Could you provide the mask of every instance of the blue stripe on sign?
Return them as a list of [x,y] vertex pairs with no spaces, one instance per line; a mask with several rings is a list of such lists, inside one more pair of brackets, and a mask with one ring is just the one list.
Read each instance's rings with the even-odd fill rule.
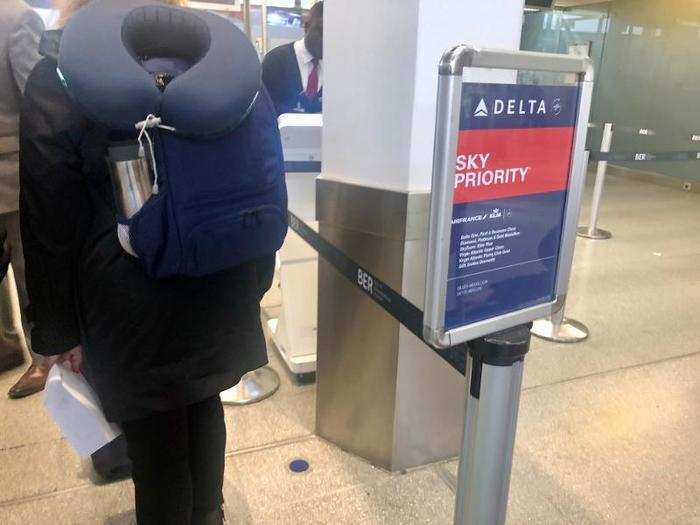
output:
[[570,127],[575,125],[578,106],[578,86],[526,85],[463,83],[460,124],[460,130],[489,129],[511,129],[534,128]]
[[564,209],[567,193],[563,191],[552,192],[455,205],[451,235],[450,258],[446,297],[445,328],[451,329],[551,301],[554,297],[558,257],[562,230],[560,219]]

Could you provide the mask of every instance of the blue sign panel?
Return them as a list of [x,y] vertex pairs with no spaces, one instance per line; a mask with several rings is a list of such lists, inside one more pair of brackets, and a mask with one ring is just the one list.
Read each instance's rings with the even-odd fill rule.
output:
[[463,89],[458,151],[455,171],[453,209],[445,314],[445,329],[451,329],[554,300],[557,267],[567,193],[578,102],[578,88],[573,86],[544,86],[466,83]]

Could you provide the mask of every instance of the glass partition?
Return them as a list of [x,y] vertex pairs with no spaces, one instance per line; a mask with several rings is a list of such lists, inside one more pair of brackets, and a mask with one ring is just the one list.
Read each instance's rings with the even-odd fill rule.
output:
[[[680,151],[700,149],[700,107],[697,103],[700,56],[697,51],[700,44],[700,3],[692,0],[665,0],[661,2],[634,0],[616,0],[573,9],[532,11],[526,12],[521,49],[554,52],[566,52],[570,44],[592,42],[592,56],[595,61],[597,75],[591,120],[595,122],[611,121],[617,125],[612,147],[613,151]],[[700,165],[696,162],[660,162],[627,165],[635,169],[654,172],[686,181],[700,181]],[[588,144],[595,150],[600,143],[600,129],[593,129]],[[651,130],[640,135],[639,129]]]

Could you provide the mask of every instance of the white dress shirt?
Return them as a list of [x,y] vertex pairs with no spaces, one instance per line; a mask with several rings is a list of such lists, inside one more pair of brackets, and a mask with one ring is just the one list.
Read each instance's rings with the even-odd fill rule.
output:
[[[294,42],[294,49],[296,56],[302,81],[303,91],[306,91],[308,83],[308,78],[313,69],[313,55],[308,50],[303,39]],[[323,61],[319,60],[318,70],[319,84],[319,90],[323,87]]]

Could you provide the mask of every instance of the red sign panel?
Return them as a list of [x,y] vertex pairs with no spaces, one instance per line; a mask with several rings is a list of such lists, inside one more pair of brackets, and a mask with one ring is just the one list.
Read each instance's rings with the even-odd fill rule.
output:
[[456,166],[454,204],[566,190],[568,181],[570,157],[573,142],[573,128],[526,128],[518,129],[465,130],[460,132]]

